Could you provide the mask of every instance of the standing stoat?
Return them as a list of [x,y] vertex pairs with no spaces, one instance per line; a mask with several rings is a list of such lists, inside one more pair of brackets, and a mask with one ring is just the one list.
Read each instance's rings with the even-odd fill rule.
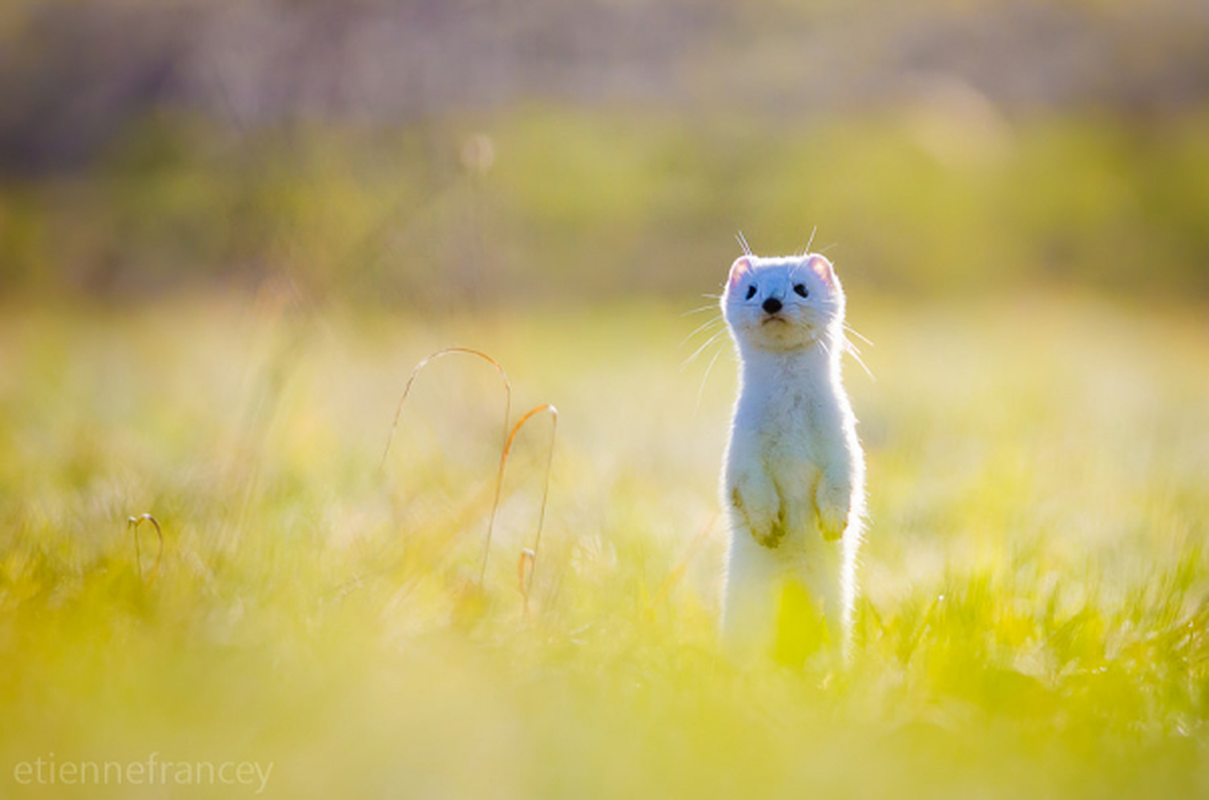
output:
[[782,593],[787,583],[799,582],[826,620],[831,640],[846,649],[856,591],[855,566],[862,535],[864,504],[864,457],[856,432],[856,420],[841,382],[841,357],[846,344],[844,333],[845,296],[830,262],[819,254],[767,259],[746,255],[733,263],[720,304],[740,358],[740,387],[723,467],[722,491],[731,531],[722,626],[726,643],[747,652],[767,651],[775,641]]

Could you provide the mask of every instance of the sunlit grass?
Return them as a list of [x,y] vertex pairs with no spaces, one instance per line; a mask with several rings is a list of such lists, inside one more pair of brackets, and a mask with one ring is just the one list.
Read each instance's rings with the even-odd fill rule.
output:
[[[853,666],[842,674],[771,665],[740,673],[717,654],[714,637],[724,533],[715,514],[715,485],[735,371],[724,353],[697,401],[707,358],[678,370],[699,339],[682,342],[699,321],[663,305],[539,312],[437,322],[331,311],[303,314],[269,293],[254,302],[175,302],[120,312],[7,309],[0,322],[0,788],[0,796],[51,792],[12,781],[13,764],[52,754],[59,760],[245,760],[275,763],[266,794],[476,797],[583,796],[1189,796],[1208,791],[1209,565],[1202,545],[1209,516],[1209,330],[1193,311],[1140,312],[1076,298],[1019,297],[971,306],[854,301],[850,320],[877,344],[864,350],[877,382],[848,369],[869,455],[872,511]],[[534,423],[519,432],[505,479],[485,583],[478,583],[500,449],[500,388],[490,365],[449,358],[432,363],[413,388],[384,468],[380,467],[392,417],[409,372],[425,355],[452,344],[481,348],[506,367],[515,413],[552,401],[560,413],[545,529],[527,604],[519,566],[537,528],[551,429]],[[143,525],[141,571],[126,519],[146,512],[162,522],[166,550],[153,582],[154,534]],[[231,795],[223,786],[175,793]]]
[[[522,105],[368,129],[355,123],[236,127],[168,111],[131,122],[90,167],[39,180],[0,182],[0,288],[120,297],[152,288],[260,280],[284,270],[310,295],[431,308],[459,308],[468,295],[498,303],[629,297],[635,286],[668,297],[705,284],[735,255],[731,233],[742,227],[757,253],[800,251],[817,225],[816,247],[861,268],[848,276],[850,288],[944,293],[1065,283],[1153,297],[1179,292],[1204,300],[1209,240],[1209,114],[1193,112],[1156,118],[1075,112],[1009,116],[973,94],[909,104],[879,112],[800,119],[705,111]],[[474,143],[489,143],[491,163],[465,158]]]

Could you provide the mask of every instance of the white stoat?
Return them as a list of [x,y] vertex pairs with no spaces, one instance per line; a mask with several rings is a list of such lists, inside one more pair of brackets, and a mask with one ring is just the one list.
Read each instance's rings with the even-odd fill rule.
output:
[[722,497],[731,532],[721,630],[726,644],[746,654],[768,652],[776,640],[782,594],[787,583],[799,582],[826,621],[831,641],[847,651],[856,586],[856,560],[863,533],[865,465],[852,408],[842,385],[841,358],[847,343],[844,333],[845,294],[829,260],[816,253],[798,257],[762,258],[749,255],[735,260],[720,304],[740,358],[740,386],[722,472]]

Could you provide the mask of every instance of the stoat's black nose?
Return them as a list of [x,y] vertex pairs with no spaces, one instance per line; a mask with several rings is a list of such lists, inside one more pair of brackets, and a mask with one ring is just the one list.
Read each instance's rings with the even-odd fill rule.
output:
[[778,312],[782,309],[783,305],[781,301],[774,297],[769,297],[763,302],[762,307],[765,312],[769,314],[773,314]]

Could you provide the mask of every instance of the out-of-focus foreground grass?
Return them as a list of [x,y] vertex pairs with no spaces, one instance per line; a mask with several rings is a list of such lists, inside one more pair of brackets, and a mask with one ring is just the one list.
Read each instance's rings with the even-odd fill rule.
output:
[[[714,640],[724,533],[715,519],[715,484],[735,370],[725,354],[697,396],[711,354],[678,371],[700,337],[681,344],[700,318],[663,304],[466,317],[423,323],[380,313],[300,310],[270,288],[253,302],[176,300],[111,311],[8,307],[0,318],[0,715],[0,765],[23,761],[244,760],[274,763],[266,795],[509,797],[740,796],[1071,797],[1203,795],[1208,790],[1209,565],[1202,547],[1209,515],[1209,331],[1192,311],[1146,311],[1032,292],[990,302],[851,301],[850,320],[877,344],[864,350],[878,382],[847,369],[870,459],[871,517],[853,666],[836,675],[773,665],[739,672],[719,656]],[[378,466],[406,374],[427,352],[453,344],[482,347],[504,365],[514,386],[513,415],[546,401],[561,410],[544,533],[528,600],[519,592],[518,559],[535,532],[551,426],[540,416],[522,430],[508,471],[485,583],[477,584],[500,438],[503,395],[489,366],[470,358],[443,358],[420,375],[383,471]],[[146,511],[164,523],[164,559],[152,582],[141,581],[126,517]],[[156,544],[142,527],[143,576],[149,575]],[[178,794],[231,794],[221,787],[178,787]],[[80,790],[128,797],[136,786]],[[0,794],[24,796],[9,773]]]

